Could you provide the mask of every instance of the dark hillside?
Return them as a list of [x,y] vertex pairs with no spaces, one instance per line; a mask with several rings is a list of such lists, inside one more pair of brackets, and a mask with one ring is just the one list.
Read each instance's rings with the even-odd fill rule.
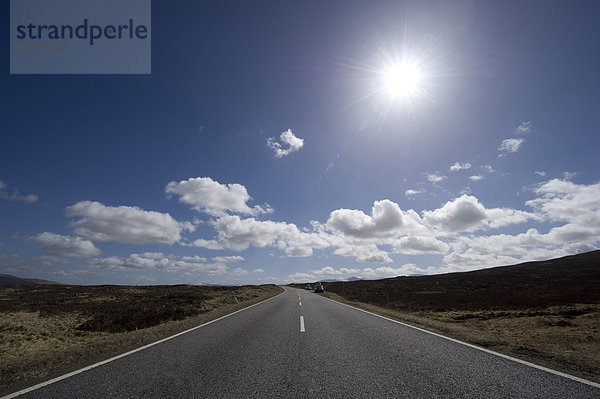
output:
[[45,280],[36,279],[22,278],[10,275],[4,274],[0,274],[0,285],[11,284],[31,285],[36,284],[61,284],[56,282]]
[[591,252],[544,261],[526,263],[467,272],[427,276],[401,277],[379,280],[364,280],[348,282],[333,282],[325,285],[326,291],[337,293],[347,299],[405,311],[487,310],[512,310],[536,308],[577,303],[585,304],[600,303],[600,250]]

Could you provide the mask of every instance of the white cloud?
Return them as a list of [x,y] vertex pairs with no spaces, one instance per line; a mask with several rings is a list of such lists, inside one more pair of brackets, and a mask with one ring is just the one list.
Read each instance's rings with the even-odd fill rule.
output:
[[34,237],[30,237],[29,241],[40,243],[42,244],[44,253],[49,256],[60,257],[85,257],[98,256],[101,252],[91,241],[83,239],[79,237],[66,236],[48,232],[43,232]]
[[349,275],[361,273],[361,269],[357,268],[344,268],[336,269],[330,266],[327,266],[320,269],[310,271],[310,273],[317,275],[324,276],[322,275],[328,276],[332,276]]
[[581,225],[594,226],[600,226],[600,182],[589,185],[579,185],[567,180],[553,179],[537,186],[534,192],[541,197],[526,202],[527,205],[532,207],[550,221],[565,221]]
[[327,231],[330,235],[324,238],[334,249],[333,254],[349,257],[354,257],[358,262],[373,263],[391,263],[390,253],[379,247],[383,245],[392,246],[394,253],[409,254],[442,253],[448,250],[447,244],[436,239],[431,228],[424,224],[420,216],[414,210],[402,211],[397,204],[389,200],[375,201],[370,216],[359,210],[340,209],[332,211],[326,225],[319,225],[318,231]]
[[248,271],[246,269],[240,268],[236,268],[232,270],[230,274],[233,276],[239,277],[248,275]]
[[309,281],[316,280],[316,276],[312,274],[303,272],[299,272],[290,275],[287,277],[288,281],[292,282],[305,281]]
[[539,176],[543,177],[546,176],[546,172],[544,171],[535,171],[534,173]]
[[[505,221],[518,222],[529,219],[549,221],[555,223],[562,222],[566,224],[552,227],[545,235],[533,227],[524,232],[516,235],[502,234],[488,236],[460,236],[452,244],[452,252],[442,259],[446,265],[463,270],[511,264],[528,261],[548,259],[596,249],[600,238],[600,183],[586,185],[576,184],[567,180],[554,179],[538,185],[534,191],[539,197],[525,202],[537,212],[533,214],[521,211],[501,209]],[[491,227],[499,221],[494,219],[494,210],[487,210],[488,216],[492,217]]]
[[426,174],[427,180],[432,183],[438,183],[444,181],[447,177],[447,176],[439,174],[439,172],[433,172],[435,173]]
[[490,173],[490,174],[495,172],[495,169],[490,165],[484,165],[480,167],[486,171],[486,172]]
[[399,276],[419,274],[431,274],[436,273],[438,269],[431,267],[419,267],[414,264],[410,263],[399,267],[383,266],[375,268],[369,267],[361,268],[341,268],[337,269],[330,266],[325,267],[305,273],[302,272],[289,275],[286,280],[292,282],[298,282],[313,281],[321,279],[333,278],[334,279],[345,280],[351,277],[355,277],[367,279],[387,278]]
[[394,252],[401,254],[414,255],[432,253],[446,253],[449,248],[448,244],[435,238],[434,236],[425,236],[412,235],[408,236],[405,236],[401,238],[394,243]]
[[372,216],[367,215],[359,210],[341,209],[331,212],[330,216],[327,222],[327,227],[348,236],[352,236],[360,238],[373,237],[390,236],[396,234],[403,224],[403,213],[397,204],[387,199],[380,201],[376,201],[372,209]]
[[424,211],[423,213],[425,222],[430,225],[437,227],[444,231],[453,232],[464,231],[472,229],[480,225],[486,218],[486,214],[484,206],[480,204],[477,198],[466,194],[452,201],[448,201],[445,205],[440,208],[433,211]]
[[[188,262],[196,262],[205,263],[207,260],[207,258],[198,256],[199,255],[194,255],[196,256],[184,256],[180,258],[182,260]],[[163,255],[159,253],[160,257],[164,256]]]
[[246,203],[252,199],[243,185],[239,184],[222,184],[208,177],[199,177],[177,182],[173,181],[168,183],[165,190],[167,193],[180,195],[180,202],[190,205],[197,211],[206,213],[213,216],[222,216],[229,212],[250,215],[256,215],[264,213],[270,213],[274,211],[269,205],[249,207]]
[[509,208],[494,208],[490,209],[486,209],[487,220],[485,222],[486,226],[490,228],[499,228],[515,224],[520,224],[525,222],[528,220],[532,220],[541,221],[541,217],[537,214]]
[[201,257],[180,257],[172,255],[165,255],[159,252],[147,252],[139,254],[132,254],[127,257],[119,257],[115,256],[103,258],[95,258],[89,261],[89,266],[91,270],[115,271],[130,270],[156,270],[168,272],[191,271],[197,273],[204,273],[210,275],[222,275],[228,272],[228,268],[224,262],[206,263],[206,259]]
[[479,269],[489,267],[501,266],[519,263],[519,258],[514,257],[501,254],[489,254],[491,255],[473,254],[468,252],[460,253],[452,252],[451,254],[444,256],[443,261],[446,265],[454,268],[454,271],[465,271]]
[[220,257],[215,257],[211,259],[216,262],[229,263],[241,261],[246,260],[241,256],[218,256]]
[[[218,240],[210,241],[225,248],[243,250],[250,246],[279,248],[288,256],[311,256],[314,249],[331,248],[334,255],[350,257],[361,263],[393,263],[392,254],[414,255],[429,254],[444,254],[443,266],[407,272],[408,268],[385,267],[360,269],[360,274],[356,268],[336,269],[329,266],[306,273],[296,273],[288,278],[307,281],[329,276],[342,279],[351,275],[368,278],[405,274],[424,274],[465,270],[561,255],[577,250],[594,248],[600,234],[600,184],[587,186],[575,184],[567,180],[556,179],[536,186],[535,193],[538,197],[525,203],[535,209],[534,213],[508,208],[486,208],[475,196],[463,195],[448,202],[437,209],[422,212],[422,217],[413,210],[404,211],[395,203],[389,200],[375,201],[369,214],[357,209],[339,209],[332,211],[326,223],[311,221],[312,229],[301,229],[291,223],[257,220],[253,218],[243,219],[236,215],[226,215],[210,222],[218,233]],[[500,234],[487,237],[461,234],[483,229],[493,229],[531,221],[567,221],[566,225],[554,227],[544,235],[533,229],[515,236]]]
[[251,271],[254,271],[252,272],[259,273],[263,273],[265,272],[264,269],[258,268]]
[[525,134],[531,132],[533,129],[533,125],[532,121],[524,121],[519,124],[519,126],[515,129],[515,133],[521,134]]
[[291,223],[267,221],[260,221],[253,218],[242,219],[236,215],[229,215],[217,219],[212,223],[218,233],[219,241],[224,247],[240,251],[247,249],[250,245],[258,247],[274,246],[284,251],[289,256],[302,257],[311,256],[314,249],[326,248],[330,245],[320,234],[301,232],[296,225]]
[[71,217],[80,217],[71,223],[76,235],[92,241],[109,241],[121,243],[141,244],[146,243],[156,243],[173,244],[181,239],[181,233],[185,230],[192,232],[196,229],[190,222],[178,222],[167,213],[162,213],[154,211],[147,211],[136,207],[122,206],[116,207],[106,206],[99,202],[87,201],[82,201],[66,208],[66,216]]
[[466,170],[470,169],[472,165],[470,163],[466,163],[462,164],[458,162],[457,162],[449,168],[450,172],[456,172],[462,170]]
[[[219,250],[226,249],[242,252],[251,246],[276,248],[289,257],[305,257],[313,255],[314,250],[329,248],[334,255],[353,258],[359,263],[386,263],[392,266],[359,269],[355,268],[337,269],[329,266],[306,273],[303,277],[308,280],[324,276],[356,277],[371,278],[403,274],[393,263],[397,255],[444,254],[444,265],[435,271],[454,271],[474,267],[478,261],[482,266],[514,263],[518,261],[555,254],[565,254],[575,249],[593,248],[600,238],[600,183],[588,186],[576,184],[568,180],[555,179],[535,186],[534,191],[537,197],[525,203],[535,211],[531,212],[508,208],[487,208],[473,195],[464,195],[450,200],[437,209],[422,211],[421,215],[412,209],[405,211],[389,199],[374,202],[370,212],[356,209],[337,209],[332,211],[325,223],[310,221],[311,228],[298,228],[295,224],[229,214],[233,212],[251,214],[248,195],[232,205],[222,206],[220,211],[206,202],[197,205],[201,210],[212,206],[212,215],[219,215],[205,223],[215,229],[216,239],[205,240],[201,238],[181,245]],[[81,218],[73,222],[76,238],[122,241],[126,230],[132,230],[130,219],[146,221],[149,214],[155,214],[174,224],[175,228],[160,241],[155,237],[153,242],[178,242],[182,230],[195,228],[189,223],[179,223],[166,214],[127,207],[109,207],[93,202],[82,202],[67,208],[67,215]],[[211,258],[166,256],[160,253],[132,254],[125,258],[113,257],[95,259],[95,267],[121,270],[132,268],[149,268],[168,271],[197,270],[215,274],[229,272],[231,276],[244,276],[250,272],[242,268],[228,270],[228,263],[245,260],[240,256],[218,256]],[[532,228],[525,233],[514,236],[501,234],[490,237],[487,241],[466,233],[523,223],[531,220],[536,221],[567,222],[561,226],[552,227],[545,235]],[[168,224],[163,221],[140,229],[147,237],[159,225]],[[221,185],[209,178],[209,182],[225,188],[225,196],[230,194],[231,186]],[[133,242],[144,242],[137,232],[126,232],[136,238]],[[125,221],[125,227],[114,229]]]
[[511,139],[507,139],[503,140],[498,150],[502,152],[503,153],[498,156],[500,157],[506,155],[506,153],[513,153],[518,151],[525,140],[526,139],[520,138],[509,138]]
[[497,208],[487,209],[480,203],[476,197],[464,194],[460,197],[448,202],[442,207],[432,211],[423,211],[423,219],[425,223],[437,229],[439,233],[444,232],[454,233],[466,231],[472,231],[483,228],[498,228],[513,224],[522,223],[528,220],[537,218],[536,215],[523,211],[506,208]]
[[22,195],[18,189],[14,187],[10,190],[5,182],[0,181],[0,198],[11,201],[18,201],[28,203],[33,203],[38,201],[38,196],[34,194]]
[[585,243],[592,244],[598,242],[600,235],[600,224],[598,224],[598,217],[595,224],[589,225],[574,223],[569,223],[559,227],[552,228],[548,234],[548,239],[557,243]]
[[388,253],[380,249],[374,244],[365,244],[363,245],[343,245],[334,250],[334,254],[349,257],[355,257],[358,262],[365,263],[389,263],[393,262]]
[[598,241],[599,229],[590,228],[568,224],[560,227],[553,228],[545,235],[532,228],[523,233],[515,235],[500,234],[489,236],[461,236],[454,246],[454,251],[443,258],[444,263],[460,270],[468,270],[489,267],[507,265],[529,261],[543,260],[596,249],[594,243]]
[[280,134],[280,143],[273,137],[267,139],[267,146],[273,150],[276,158],[281,158],[299,150],[304,146],[304,140],[295,136],[290,128],[286,131]]
[[421,190],[409,189],[405,191],[405,196],[409,197],[425,193],[427,192],[425,190]]
[[220,250],[224,249],[223,247],[218,241],[214,240],[197,239],[190,243],[181,243],[182,246],[186,246],[191,247],[191,246],[213,250]]
[[295,225],[282,222],[264,221],[260,221],[253,218],[242,219],[236,215],[228,215],[215,220],[213,224],[219,236],[219,240],[225,247],[237,250],[245,250],[251,245],[257,247],[265,247],[270,245],[274,245],[277,240],[281,240],[284,236],[292,235],[300,232]]
[[469,180],[474,181],[480,181],[485,179],[484,176],[480,175],[474,175],[469,177]]
[[381,278],[411,275],[414,274],[429,274],[433,271],[428,268],[420,268],[413,264],[406,264],[400,267],[379,267],[374,269],[368,268],[363,269],[360,277],[371,278]]

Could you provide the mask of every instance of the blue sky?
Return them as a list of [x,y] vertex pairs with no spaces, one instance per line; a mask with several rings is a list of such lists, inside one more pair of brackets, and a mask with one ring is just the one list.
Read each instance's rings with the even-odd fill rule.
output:
[[[8,40],[2,43],[5,60],[2,72],[0,170],[0,273],[81,284],[262,283],[357,277],[372,278],[469,270],[566,255],[596,249],[600,241],[599,96],[600,49],[597,2],[527,1],[385,2],[191,2],[175,7],[155,0],[152,5],[152,75],[8,75]],[[392,91],[389,80],[401,64],[414,69],[412,91]],[[9,9],[7,1],[0,8],[8,28]]]

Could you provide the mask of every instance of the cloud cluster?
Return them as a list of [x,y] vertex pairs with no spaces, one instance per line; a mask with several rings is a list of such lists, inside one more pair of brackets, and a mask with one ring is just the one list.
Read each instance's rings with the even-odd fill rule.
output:
[[433,235],[411,235],[407,236],[404,236],[395,241],[393,245],[394,252],[400,254],[412,255],[429,254],[442,254],[447,252],[449,248],[448,244],[440,240]]
[[449,167],[450,172],[456,172],[462,170],[466,170],[470,169],[472,165],[470,163],[466,163],[462,164],[460,162],[456,162],[456,163]]
[[83,239],[79,237],[66,236],[48,232],[44,232],[29,238],[30,241],[42,244],[42,247],[45,255],[55,257],[83,257],[98,256],[101,252],[91,241]]
[[218,234],[218,241],[223,247],[239,251],[244,250],[251,246],[262,248],[263,247],[272,246],[284,251],[289,256],[302,257],[311,256],[314,249],[326,248],[330,244],[317,233],[308,233],[300,231],[295,224],[283,222],[265,221],[261,221],[254,218],[249,218],[243,219],[236,215],[228,215],[217,219],[211,222]]
[[410,197],[421,194],[426,193],[426,191],[421,189],[417,190],[413,189],[409,189],[405,191],[405,196]]
[[427,173],[426,176],[427,180],[432,183],[439,183],[443,181],[448,177],[444,175],[442,175],[438,172],[433,172],[435,173]]
[[354,258],[361,263],[392,263],[393,261],[390,257],[389,253],[381,249],[374,243],[346,240],[340,239],[336,244],[336,248],[333,253],[341,256]]
[[182,242],[181,245],[184,246],[195,247],[204,248],[212,250],[220,250],[224,249],[223,247],[218,241],[214,240],[197,239],[190,243],[188,243]]
[[448,249],[446,244],[436,238],[432,229],[426,225],[420,215],[412,209],[407,211],[402,210],[398,204],[386,199],[374,202],[370,216],[359,210],[340,209],[332,211],[325,225],[320,226],[320,231],[328,233],[325,239],[334,248],[334,254],[350,257],[354,257],[357,261],[367,263],[392,263],[391,253],[382,249],[381,246],[391,246],[393,253],[406,254],[443,253]]
[[426,223],[437,228],[442,231],[450,232],[467,231],[476,229],[486,218],[485,208],[479,202],[477,198],[468,195],[464,195],[459,198],[452,201],[448,201],[445,205],[440,208],[433,211],[424,211],[424,218]]
[[520,134],[525,134],[531,132],[533,129],[533,122],[531,121],[524,121],[519,124],[519,126],[515,129],[515,133]]
[[361,238],[385,237],[395,235],[403,225],[403,214],[398,205],[388,199],[380,201],[375,201],[372,210],[372,216],[367,215],[359,210],[341,209],[331,212],[330,216],[327,222],[327,226],[343,235]]
[[38,196],[34,194],[22,195],[19,190],[15,187],[9,190],[7,185],[4,181],[0,181],[0,198],[11,201],[18,201],[28,203],[33,203],[38,201]]
[[[525,140],[526,139],[520,138],[509,138],[511,139],[507,139],[503,140],[499,148],[497,149],[501,152],[506,153],[513,153],[518,151]],[[500,156],[506,155],[504,154],[500,154]]]
[[539,185],[535,190],[539,197],[526,202],[527,205],[532,207],[546,219],[552,222],[567,222],[568,224],[563,227],[565,231],[575,229],[582,232],[596,231],[600,231],[600,183],[588,185],[581,185],[573,183],[567,180],[553,179]]
[[514,221],[532,218],[536,220],[563,224],[552,228],[545,234],[532,227],[524,233],[514,235],[502,234],[475,237],[469,236],[458,236],[452,246],[452,252],[442,259],[448,265],[465,268],[477,268],[517,263],[525,261],[547,259],[596,249],[600,235],[600,183],[585,185],[576,184],[566,180],[554,179],[538,185],[533,192],[539,197],[525,202],[535,211],[531,213],[514,210],[504,210],[505,217]]
[[[525,140],[524,138],[507,138],[509,139],[504,139],[498,149],[499,152],[498,157],[500,158],[505,156],[510,153],[514,153],[520,150],[521,147]],[[532,121],[527,121],[525,122],[521,122],[517,128],[515,128],[515,133],[520,134],[525,134],[531,132],[533,129],[533,125]]]
[[[369,213],[356,209],[337,209],[332,211],[325,223],[311,222],[312,230],[298,228],[295,224],[268,220],[261,221],[253,217],[243,218],[238,215],[226,215],[213,219],[210,223],[218,234],[215,240],[199,239],[191,244],[206,248],[223,248],[242,251],[252,246],[261,248],[270,247],[279,249],[289,256],[311,256],[315,250],[329,248],[333,254],[353,258],[362,263],[391,263],[393,254],[415,255],[428,254],[442,254],[448,267],[457,267],[461,260],[468,264],[490,254],[475,253],[469,244],[471,235],[464,235],[477,231],[485,231],[532,221],[572,221],[577,217],[587,221],[592,221],[599,217],[597,211],[599,194],[595,197],[597,186],[579,186],[565,180],[555,180],[539,186],[535,191],[539,198],[526,202],[535,212],[506,208],[486,208],[477,197],[465,194],[447,202],[437,209],[418,212],[412,209],[402,210],[398,204],[388,199],[375,201]],[[556,227],[544,235],[538,234],[538,244],[549,245],[593,241],[597,230],[581,224],[570,224]],[[520,253],[514,256],[495,254],[492,260],[499,262],[517,259],[526,254]],[[530,230],[528,237],[532,239],[533,235]]]
[[440,234],[448,233],[469,232],[485,228],[497,228],[525,222],[529,219],[533,219],[537,217],[530,213],[518,210],[507,208],[498,208],[486,209],[479,201],[476,197],[464,194],[462,196],[453,200],[448,202],[440,208],[433,211],[424,211],[423,214],[425,223],[432,227]]
[[[332,210],[325,222],[311,221],[310,228],[299,228],[296,224],[283,221],[261,220],[256,215],[268,213],[270,208],[249,206],[250,197],[245,187],[239,184],[221,184],[207,177],[168,183],[166,193],[178,195],[181,202],[210,217],[205,225],[214,228],[215,235],[211,239],[192,236],[190,241],[183,240],[183,232],[195,232],[195,224],[175,220],[169,214],[127,206],[114,207],[91,201],[82,201],[66,208],[66,215],[72,219],[73,235],[63,235],[47,232],[30,237],[30,241],[42,244],[46,257],[90,257],[90,267],[95,270],[126,270],[197,271],[211,275],[228,273],[232,276],[244,276],[249,272],[243,268],[229,269],[228,263],[245,261],[240,255],[215,256],[211,260],[196,256],[179,257],[158,252],[145,252],[124,257],[99,257],[100,251],[92,242],[103,241],[139,244],[150,243],[173,244],[215,250],[244,251],[251,247],[276,249],[289,257],[309,257],[316,251],[327,249],[331,254],[355,259],[358,263],[377,264],[393,264],[395,255],[413,255],[436,254],[442,256],[442,265],[434,271],[453,271],[539,259],[595,248],[600,236],[600,183],[586,185],[574,183],[567,179],[554,179],[539,184],[531,190],[535,197],[524,203],[531,211],[508,208],[486,208],[475,195],[465,194],[450,200],[431,210],[402,209],[399,204],[388,199],[376,200],[369,211],[342,208]],[[428,273],[433,269],[417,267],[409,264],[401,267],[351,268],[336,269],[328,267],[305,273],[305,277],[336,276],[371,278],[401,274]],[[529,221],[553,223],[546,233],[532,227],[520,234],[493,234],[494,229],[521,224]],[[407,189],[406,196],[415,195],[420,191]],[[469,169],[458,163],[456,170]]]
[[282,133],[279,138],[279,142],[273,137],[267,139],[267,146],[274,151],[275,158],[281,158],[290,154],[291,153],[298,151],[302,148],[304,144],[304,140],[295,136],[291,130],[291,128]]
[[123,206],[116,207],[103,205],[102,203],[91,201],[82,201],[66,208],[65,212],[68,217],[78,218],[71,223],[74,230],[75,235],[93,241],[125,243],[135,244],[154,243],[172,244],[179,241],[183,231],[193,232],[195,228],[190,222],[178,222],[167,213],[162,213],[154,211],[147,211],[137,207]]
[[172,255],[166,255],[160,252],[146,252],[138,254],[132,254],[127,257],[119,257],[115,256],[102,258],[94,258],[89,261],[89,269],[97,271],[149,270],[156,270],[166,272],[173,272],[188,271],[213,275],[222,275],[228,272],[227,262],[222,259],[213,259],[213,262],[208,262],[207,258],[196,256],[191,257],[189,256],[180,257]]
[[248,215],[255,215],[274,212],[269,205],[249,207],[246,203],[252,199],[248,193],[246,187],[240,184],[222,184],[208,177],[198,177],[178,182],[172,181],[167,184],[165,191],[170,194],[175,194],[179,196],[180,202],[190,205],[199,212],[203,212],[213,216],[222,216],[228,213],[238,213]]
[[[293,282],[314,281],[332,279],[341,280],[345,280],[357,278],[364,279],[373,279],[393,277],[401,275],[411,275],[432,274],[440,271],[440,269],[432,267],[419,267],[412,263],[408,263],[398,267],[383,266],[374,268],[373,267],[357,268],[336,268],[329,266],[304,272],[291,274],[287,276],[286,281]],[[447,268],[442,271],[454,271],[450,268]]]

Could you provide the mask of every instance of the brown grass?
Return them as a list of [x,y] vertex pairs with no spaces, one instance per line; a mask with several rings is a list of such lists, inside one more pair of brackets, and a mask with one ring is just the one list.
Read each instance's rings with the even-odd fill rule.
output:
[[[30,285],[0,286],[0,390],[12,390],[58,373],[81,366],[154,341],[222,316],[280,293],[282,289],[274,285],[237,287],[157,286],[151,287]],[[240,303],[235,304],[234,295]]]

